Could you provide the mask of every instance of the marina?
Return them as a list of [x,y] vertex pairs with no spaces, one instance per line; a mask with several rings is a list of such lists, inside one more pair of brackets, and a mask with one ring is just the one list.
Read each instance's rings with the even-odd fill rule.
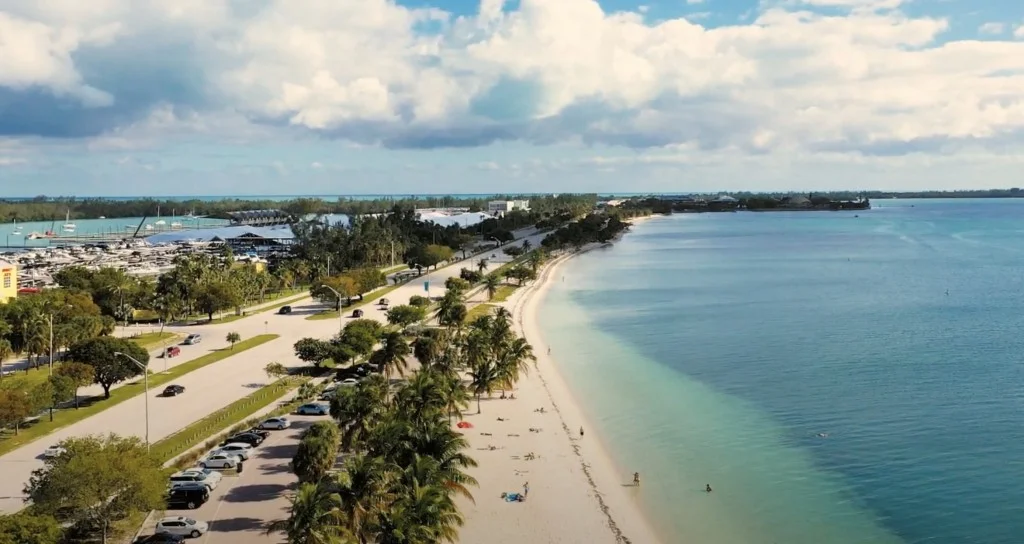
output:
[[113,243],[124,240],[143,239],[155,234],[221,227],[230,223],[226,220],[189,215],[169,218],[152,217],[104,218],[72,221],[68,213],[63,222],[58,225],[58,220],[42,222],[17,222],[0,224],[0,244],[9,251],[88,244]]

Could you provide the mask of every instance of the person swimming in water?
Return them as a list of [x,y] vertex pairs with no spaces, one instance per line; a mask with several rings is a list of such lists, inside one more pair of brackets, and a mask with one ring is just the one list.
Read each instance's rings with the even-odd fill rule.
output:
[[711,488],[710,484],[706,484],[706,491],[707,493],[711,493],[712,492],[712,488]]

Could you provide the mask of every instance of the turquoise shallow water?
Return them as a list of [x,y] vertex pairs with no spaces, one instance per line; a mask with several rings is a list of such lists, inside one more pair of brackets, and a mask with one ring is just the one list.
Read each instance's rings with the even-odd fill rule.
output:
[[[799,213],[678,215],[644,222],[612,248],[593,252],[568,262],[543,306],[541,322],[564,374],[625,474],[639,469],[645,482],[636,497],[668,542],[759,543],[1018,543],[1024,541],[1024,340],[1024,202],[1007,200],[955,201],[884,201],[874,210],[857,213]],[[711,495],[701,492],[706,482],[716,489]]]

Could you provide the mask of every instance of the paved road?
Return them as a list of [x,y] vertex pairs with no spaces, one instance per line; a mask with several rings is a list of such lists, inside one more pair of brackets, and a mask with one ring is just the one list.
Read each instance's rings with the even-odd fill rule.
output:
[[[339,330],[340,322],[333,320],[307,320],[303,318],[322,309],[318,303],[307,300],[293,304],[293,314],[280,316],[272,311],[255,314],[231,323],[169,328],[184,333],[201,333],[205,339],[202,344],[185,348],[182,355],[171,360],[171,364],[180,364],[204,353],[229,346],[225,339],[227,333],[234,331],[247,338],[266,332],[280,334],[279,338],[185,375],[174,381],[188,390],[182,396],[170,398],[157,397],[158,391],[150,391],[149,438],[153,443],[269,383],[263,369],[268,362],[275,361],[290,367],[301,365],[292,348],[295,341],[304,337],[329,338]],[[33,470],[42,466],[41,452],[50,445],[71,437],[111,433],[145,437],[145,400],[142,394],[41,439],[0,457],[0,512],[7,513],[19,510],[24,507],[22,490]],[[413,295],[423,295],[425,282],[430,281],[430,295],[443,296],[445,279],[457,275],[462,267],[473,267],[472,258],[463,264],[458,263],[418,278],[390,293],[387,297],[394,303],[406,302]],[[364,318],[386,321],[386,314],[375,305],[366,305]],[[506,262],[507,258],[497,250],[498,259],[491,259],[489,270]],[[543,236],[534,234],[527,239],[536,247]],[[163,360],[154,361],[154,369],[161,370]],[[341,318],[342,324],[351,318]]]

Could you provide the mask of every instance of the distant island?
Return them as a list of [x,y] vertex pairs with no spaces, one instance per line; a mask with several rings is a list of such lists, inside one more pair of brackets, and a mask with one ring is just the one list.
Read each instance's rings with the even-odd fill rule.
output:
[[736,197],[724,194],[712,197],[694,196],[653,196],[640,199],[633,199],[622,201],[613,200],[604,202],[605,206],[620,206],[624,208],[645,209],[657,214],[682,213],[731,212],[743,210],[758,212],[783,211],[820,211],[863,210],[870,209],[870,200],[862,197],[847,199],[838,199],[823,195],[810,194],[778,196],[759,195]]

